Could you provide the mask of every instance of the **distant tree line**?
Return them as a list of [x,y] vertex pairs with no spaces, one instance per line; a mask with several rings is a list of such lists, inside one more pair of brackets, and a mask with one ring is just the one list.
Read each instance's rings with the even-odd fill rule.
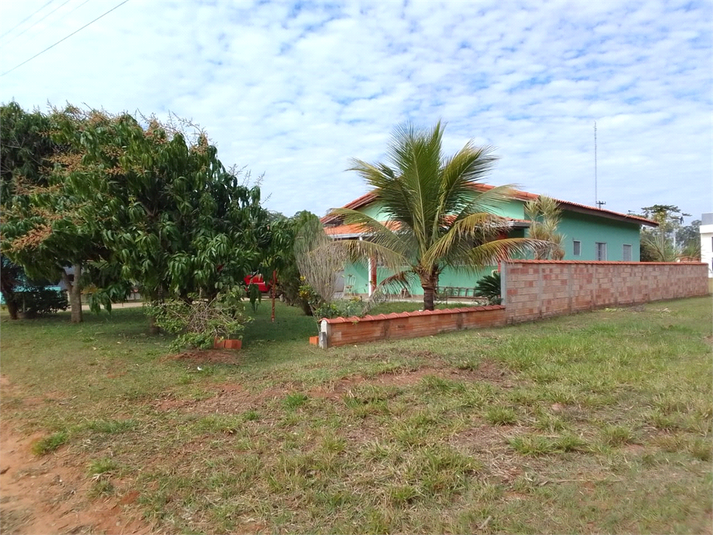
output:
[[640,215],[658,222],[658,228],[643,228],[641,232],[640,251],[641,261],[657,262],[671,262],[679,260],[700,261],[701,256],[700,229],[701,220],[694,220],[688,225],[683,225],[684,217],[690,217],[690,214],[684,213],[678,206],[657,204],[647,207],[642,207]]

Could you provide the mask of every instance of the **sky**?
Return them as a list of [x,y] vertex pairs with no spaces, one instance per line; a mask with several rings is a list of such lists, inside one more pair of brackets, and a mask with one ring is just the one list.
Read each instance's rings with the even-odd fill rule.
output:
[[[453,154],[469,141],[494,147],[499,161],[485,182],[514,185],[523,190],[591,206],[603,200],[604,208],[624,213],[655,204],[672,204],[693,215],[685,223],[713,210],[713,2],[596,0],[532,2],[515,0],[326,2],[115,0],[25,0],[0,4],[0,103],[14,100],[27,110],[68,103],[113,112],[155,114],[164,120],[171,113],[200,125],[218,148],[219,159],[228,167],[235,165],[261,184],[265,207],[289,215],[304,209],[321,215],[369,191],[357,173],[348,171],[352,157],[371,162],[385,161],[387,147],[395,127],[409,122],[419,128],[430,128],[440,120],[445,123],[444,154]],[[597,130],[596,199],[594,122]]]

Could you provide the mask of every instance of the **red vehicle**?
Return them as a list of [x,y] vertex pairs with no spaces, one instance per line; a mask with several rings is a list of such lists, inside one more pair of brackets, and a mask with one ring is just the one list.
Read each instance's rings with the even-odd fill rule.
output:
[[268,282],[264,282],[262,274],[256,274],[252,275],[249,275],[244,278],[244,282],[246,287],[252,284],[256,285],[260,291],[260,292],[265,293],[269,292],[271,288],[271,284]]

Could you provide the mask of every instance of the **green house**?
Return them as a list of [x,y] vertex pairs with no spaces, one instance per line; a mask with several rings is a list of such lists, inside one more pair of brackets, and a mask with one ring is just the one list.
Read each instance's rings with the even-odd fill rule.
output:
[[[624,214],[561,200],[556,201],[562,213],[558,232],[564,235],[565,255],[564,260],[589,261],[640,262],[640,230],[642,225],[656,227],[656,222],[637,216]],[[376,286],[392,273],[371,259],[365,259],[361,262],[347,264],[344,271],[344,294],[370,295]],[[515,191],[512,198],[498,206],[493,212],[497,215],[507,218],[510,222],[509,237],[527,237],[530,224],[525,215],[524,203],[539,196],[523,191]],[[498,266],[492,266],[479,273],[447,268],[440,274],[439,287],[456,290],[455,295],[470,296],[479,278],[492,272]],[[328,215],[321,219],[326,233],[334,239],[368,239],[368,235],[356,225],[345,225],[339,217]],[[361,211],[382,222],[388,220],[374,193],[369,193],[343,206],[350,209]],[[423,295],[423,289],[415,282],[409,289],[410,295]],[[475,185],[474,189],[482,191],[493,187],[486,185]]]

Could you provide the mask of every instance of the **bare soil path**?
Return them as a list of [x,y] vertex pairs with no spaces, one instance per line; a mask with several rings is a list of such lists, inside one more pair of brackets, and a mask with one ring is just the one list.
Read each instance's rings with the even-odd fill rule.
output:
[[[3,417],[0,421],[0,532],[4,535],[16,534],[31,535],[70,534],[149,534],[155,531],[144,521],[133,503],[138,493],[129,493],[122,497],[91,499],[88,494],[92,482],[81,462],[63,447],[54,454],[38,457],[31,452],[32,443],[41,436],[24,436],[17,432],[12,422]],[[12,387],[5,377],[0,376],[0,386],[4,394]]]

